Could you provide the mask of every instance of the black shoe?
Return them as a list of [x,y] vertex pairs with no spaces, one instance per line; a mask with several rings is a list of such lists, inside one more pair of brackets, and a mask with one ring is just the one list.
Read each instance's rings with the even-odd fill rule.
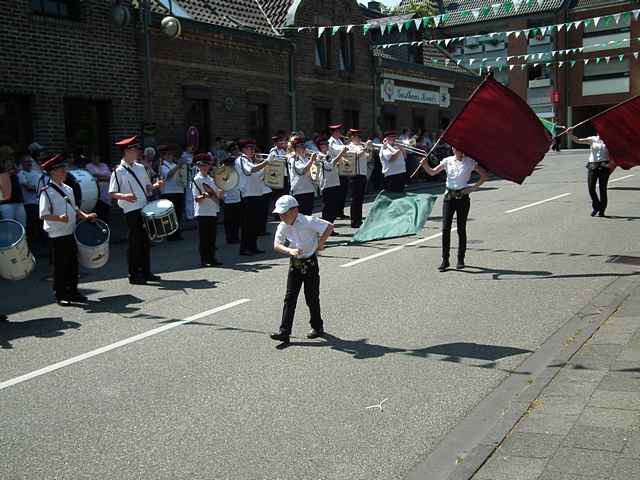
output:
[[459,269],[464,269],[466,266],[464,262],[464,260],[460,260],[460,258],[457,262],[456,267],[456,269],[461,270]]
[[590,215],[593,217],[595,217],[598,213],[598,211],[597,210],[593,210]]
[[352,223],[351,228],[357,229],[361,227],[362,223],[355,223],[357,224],[353,224]]
[[213,259],[211,263],[212,266],[215,267],[219,267],[224,265],[224,263],[217,260],[218,259]]
[[309,339],[313,339],[322,337],[325,333],[324,330],[318,330],[312,329],[307,335],[306,337]]
[[68,298],[64,297],[58,297],[57,300],[57,304],[64,307],[72,306],[71,302]]
[[146,284],[146,280],[144,278],[134,277],[129,279],[129,283],[135,285],[144,285]]
[[0,322],[4,322],[8,321],[8,319],[7,315],[1,314],[0,317]]
[[341,215],[339,215],[335,218],[342,220],[349,220],[350,218],[351,217],[343,214]]
[[604,211],[600,211],[598,214],[599,217],[605,217],[605,213]]
[[152,281],[157,282],[162,280],[161,276],[150,274],[145,277],[146,282],[147,281]]
[[240,256],[253,256],[254,254],[253,252],[246,250],[240,250]]
[[280,341],[283,343],[287,344],[291,341],[289,335],[282,333],[272,333],[269,337],[273,340]]
[[201,268],[210,268],[214,266],[212,263],[202,262],[201,264]]
[[330,236],[340,236],[340,233],[334,230],[331,234]]
[[446,271],[449,267],[450,265],[448,260],[443,260],[439,267],[438,268],[439,271],[442,272]]
[[256,249],[255,249],[251,252],[254,254],[264,254],[265,252],[264,250]]
[[88,298],[78,292],[74,292],[76,293],[72,293],[69,297],[69,301],[76,303],[86,303],[88,302]]

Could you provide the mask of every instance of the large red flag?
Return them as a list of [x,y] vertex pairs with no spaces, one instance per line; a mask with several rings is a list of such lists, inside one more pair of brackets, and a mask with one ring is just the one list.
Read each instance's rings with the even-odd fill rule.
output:
[[619,166],[626,170],[634,166],[640,165],[640,150],[636,144],[638,136],[638,130],[640,127],[640,95],[621,103],[591,119],[591,122],[606,145],[611,159]]
[[548,151],[551,143],[551,137],[529,105],[515,93],[489,76],[475,91],[464,108],[443,134],[444,141],[460,150],[477,161],[488,170],[501,177],[520,184],[529,176]]

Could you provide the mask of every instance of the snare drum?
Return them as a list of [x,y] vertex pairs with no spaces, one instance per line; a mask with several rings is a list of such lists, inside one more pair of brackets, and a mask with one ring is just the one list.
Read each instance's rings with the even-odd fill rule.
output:
[[96,269],[105,265],[109,257],[109,246],[110,232],[106,223],[98,219],[93,222],[85,221],[78,223],[74,234],[78,251],[78,258],[79,264],[86,268],[92,269]]
[[88,171],[80,169],[68,170],[66,182],[73,190],[76,203],[80,209],[86,212],[91,212],[95,208],[99,195],[99,190],[98,185],[94,177]]
[[281,160],[273,159],[267,165],[264,170],[264,183],[269,187],[275,190],[282,190],[284,187],[284,182],[285,162]]
[[162,239],[171,235],[178,230],[178,222],[174,207],[172,202],[166,199],[154,201],[147,204],[142,210],[142,218],[150,240]]
[[356,175],[357,155],[355,151],[349,150],[345,152],[345,153],[339,161],[338,164],[338,170],[339,176],[352,177]]
[[31,253],[28,246],[24,227],[19,222],[12,220],[0,220],[0,276],[8,280],[20,280],[26,278],[33,270],[35,266],[35,258]]

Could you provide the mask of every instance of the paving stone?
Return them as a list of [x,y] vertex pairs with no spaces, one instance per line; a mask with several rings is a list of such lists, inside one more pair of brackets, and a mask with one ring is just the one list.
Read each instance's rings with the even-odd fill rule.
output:
[[640,478],[640,462],[635,459],[620,459],[615,465],[611,474],[611,480],[635,480]]
[[[631,361],[622,360],[618,360],[612,364],[609,370],[614,372],[631,373],[636,373],[640,374],[640,363]],[[638,347],[640,350],[640,345]]]
[[496,453],[489,460],[473,478],[476,480],[537,480],[544,469],[546,461],[545,459],[540,459],[511,456],[507,456]]
[[500,455],[539,458],[547,458],[553,455],[564,438],[562,435],[554,435],[534,433],[515,432],[504,441],[499,450]]
[[612,451],[610,452],[622,453],[626,447],[631,434],[628,430],[580,425],[576,425],[564,440],[563,446],[573,448]]
[[637,317],[612,317],[598,329],[598,332],[609,333],[630,333],[632,334],[640,329],[640,322]]
[[623,452],[624,456],[632,457],[640,460],[640,432],[633,432],[628,439],[626,447]]
[[606,476],[602,475],[594,476],[587,476],[571,474],[564,473],[545,470],[541,476],[536,480],[611,480]]
[[586,407],[580,416],[577,423],[581,425],[609,428],[630,429],[640,426],[640,412],[620,409],[608,408]]
[[618,331],[603,331],[599,330],[589,341],[589,344],[599,345],[600,344],[609,344],[626,345],[630,341],[634,334],[630,332]]
[[625,361],[636,362],[640,362],[640,349],[634,348],[625,348],[621,353],[618,358],[618,360]]
[[594,407],[623,409],[640,411],[640,392],[620,392],[600,390],[598,388],[594,393],[589,402],[589,406]]
[[550,461],[546,468],[550,471],[575,474],[580,475],[605,476],[610,473],[617,460],[623,457],[615,453],[593,450],[575,449],[562,446]]
[[581,397],[586,399],[590,398],[598,385],[596,382],[585,382],[560,380],[556,381],[557,376],[547,387],[544,391],[545,396]]
[[539,413],[534,413],[523,418],[518,426],[517,431],[523,433],[535,433],[550,434],[567,435],[578,419],[578,415],[555,415]]
[[618,358],[622,350],[621,344],[587,344],[571,358],[571,365],[580,365],[580,366],[587,369],[594,369],[607,370]]
[[640,392],[640,374],[632,372],[609,372],[603,379],[598,388],[600,390],[634,392]]
[[539,398],[541,404],[538,411],[545,414],[562,415],[579,415],[589,402],[589,398],[581,396],[561,397],[563,396],[547,396],[543,394],[543,396]]
[[[554,379],[555,382],[567,382],[590,383],[598,383],[603,379],[607,371],[582,369],[569,366],[562,369]],[[618,354],[620,351],[619,346],[614,346],[618,348]]]

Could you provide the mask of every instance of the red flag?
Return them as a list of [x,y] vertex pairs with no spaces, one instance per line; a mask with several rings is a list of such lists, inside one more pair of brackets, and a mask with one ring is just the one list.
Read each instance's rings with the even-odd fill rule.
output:
[[529,105],[515,93],[495,80],[490,76],[478,87],[460,113],[443,134],[443,140],[473,158],[486,169],[503,178],[521,184],[532,172],[548,151],[551,143],[551,137]]
[[640,96],[636,96],[611,108],[593,118],[591,121],[599,135],[606,145],[611,159],[619,166],[626,170],[634,166],[640,165],[640,150],[636,145],[638,133],[638,128],[640,128]]

